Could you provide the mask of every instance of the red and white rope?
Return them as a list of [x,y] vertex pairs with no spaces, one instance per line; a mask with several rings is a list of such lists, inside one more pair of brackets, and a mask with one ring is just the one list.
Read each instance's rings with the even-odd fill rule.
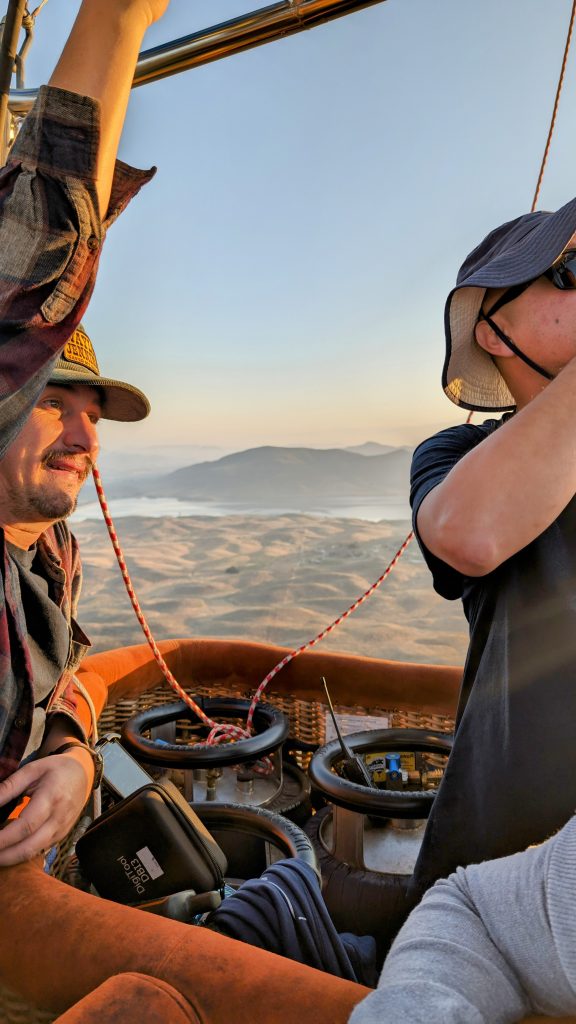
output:
[[104,518],[126,589],[137,618],[156,661],[169,685],[186,704],[210,730],[205,744],[214,744],[229,740],[245,738],[252,734],[252,725],[255,709],[265,689],[270,682],[282,669],[299,655],[317,644],[345,620],[378,589],[394,568],[413,538],[413,532],[410,532],[381,576],[342,614],[314,638],[286,655],[266,676],[259,685],[252,700],[247,717],[246,729],[236,726],[217,723],[208,717],[204,712],[180,685],[170,670],[157,646],[137,599],[123,555],[109,510],[98,469],[94,465],[93,476],[97,494]]
[[552,139],[554,133],[559,104],[564,82],[566,69],[576,15],[576,0],[573,0],[570,18],[559,78],[547,137],[531,208],[531,212],[535,211],[537,205],[544,174],[550,150]]
[[238,726],[219,724],[210,718],[205,713],[180,685],[170,670],[157,646],[134,591],[128,571],[109,510],[98,469],[95,465],[92,471],[97,494],[104,518],[125,586],[136,616],[155,659],[169,685],[186,704],[211,731],[206,741],[207,744],[219,743],[226,739],[243,738],[251,734]]
[[341,615],[313,639],[294,650],[286,656],[267,674],[258,687],[253,697],[247,718],[247,728],[250,729],[256,706],[266,687],[276,674],[299,655],[317,644],[342,623],[347,618],[377,590],[394,568],[413,538],[414,534],[411,530],[382,575]]
[[[267,674],[258,687],[252,700],[247,718],[246,729],[231,725],[219,724],[210,719],[205,713],[182,688],[171,672],[158,649],[135,594],[108,508],[98,469],[94,465],[93,476],[99,501],[127,591],[136,615],[154,656],[167,682],[178,695],[194,712],[205,725],[211,729],[206,744],[212,744],[244,737],[251,735],[253,717],[257,704],[270,681],[287,665],[299,655],[317,644],[336,628],[376,591],[394,568],[415,535],[410,532],[383,573],[368,590],[349,607],[345,612],[314,638],[293,651],[285,657]],[[549,131],[532,206],[533,211],[536,206],[556,121],[557,110],[562,89],[576,14],[576,0],[573,0],[570,20],[561,70]],[[46,0],[42,0],[33,17],[38,13]],[[465,422],[470,423],[473,415],[471,410]]]

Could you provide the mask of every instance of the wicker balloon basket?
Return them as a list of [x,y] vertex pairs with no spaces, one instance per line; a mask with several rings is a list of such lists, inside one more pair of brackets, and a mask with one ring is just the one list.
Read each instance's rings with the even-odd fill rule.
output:
[[[290,736],[298,740],[300,745],[313,748],[323,745],[326,740],[326,706],[319,702],[301,700],[284,695],[266,694],[266,701],[278,708],[288,716],[290,723]],[[426,715],[389,708],[378,707],[374,708],[337,706],[337,712],[346,716],[357,717],[369,716],[382,719],[382,727],[407,728],[421,728],[444,732],[452,732],[454,725],[453,719],[445,716]],[[138,712],[152,706],[173,702],[175,698],[173,692],[166,686],[161,686],[139,695],[135,698],[122,700],[104,710],[99,721],[100,734],[120,731],[122,725]],[[52,1024],[57,1018],[54,1013],[31,1006],[20,996],[0,986],[0,1024]],[[65,878],[67,865],[72,851],[70,838],[61,844],[50,872],[58,878]],[[195,688],[188,691],[197,696],[214,696],[251,697],[251,693],[216,686]],[[311,756],[310,752],[295,749],[294,756],[302,768],[306,768]]]

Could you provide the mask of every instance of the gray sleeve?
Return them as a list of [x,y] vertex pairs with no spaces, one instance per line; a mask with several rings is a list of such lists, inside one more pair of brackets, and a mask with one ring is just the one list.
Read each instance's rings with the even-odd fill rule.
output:
[[377,990],[355,1008],[348,1024],[373,1024],[402,1019],[404,1024],[512,1024],[530,1013],[557,1015],[576,1014],[576,819],[572,819],[561,832],[541,846],[513,856],[462,869],[433,886],[399,932],[384,966]]

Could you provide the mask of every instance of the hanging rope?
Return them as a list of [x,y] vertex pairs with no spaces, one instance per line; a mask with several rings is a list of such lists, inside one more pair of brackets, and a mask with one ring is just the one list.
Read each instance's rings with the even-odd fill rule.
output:
[[135,594],[106,500],[99,472],[96,466],[93,466],[92,472],[97,494],[104,518],[126,589],[136,616],[155,659],[168,684],[197,716],[211,731],[206,741],[209,744],[221,742],[225,739],[243,738],[250,735],[247,731],[238,726],[218,724],[207,716],[204,712],[179,684],[166,663],[155,641]]
[[[530,212],[534,212],[536,208],[547,163],[553,135],[555,128],[559,103],[563,87],[568,58],[576,15],[576,0],[573,0],[570,20],[563,57],[561,69],[555,99],[552,115],[541,165]],[[466,420],[466,424],[470,424],[475,410],[469,412]]]
[[[16,73],[16,89],[23,89],[25,85],[25,66],[26,58],[34,37],[36,18],[49,0],[44,0],[30,13],[26,5],[26,0],[10,0],[10,5],[6,16],[0,24],[3,31],[0,52],[0,167],[7,161],[9,151],[17,135],[23,119],[22,115],[13,114],[9,108],[9,93],[13,74]],[[23,29],[24,37],[20,50],[16,52],[19,36]]]
[[293,651],[279,662],[267,675],[260,684],[253,697],[247,720],[247,728],[250,728],[256,706],[266,687],[276,674],[299,655],[318,643],[336,628],[376,591],[392,571],[414,537],[412,530],[405,539],[382,575],[349,608],[313,639]]
[[168,684],[210,730],[206,743],[210,745],[233,739],[251,736],[253,717],[258,703],[265,689],[274,676],[291,661],[306,650],[317,644],[359,608],[380,586],[392,571],[413,538],[412,531],[406,538],[383,573],[349,608],[318,635],[283,658],[267,675],[257,688],[248,711],[246,728],[217,723],[209,718],[181,686],[171,672],[157,646],[140,606],[133,587],[106,499],[98,469],[95,465],[92,471],[98,499],[127,592],[136,616],[155,659]]
[[568,56],[570,48],[576,14],[576,0],[573,0],[571,14],[559,80],[557,88],[554,106],[548,134],[537,183],[532,203],[531,212],[535,211],[546,166],[555,126],[559,102],[563,86]]
[[[286,655],[266,676],[258,686],[250,705],[245,729],[235,726],[217,723],[208,717],[205,713],[177,682],[159,651],[135,594],[106,500],[98,469],[94,466],[93,475],[98,497],[109,534],[129,597],[138,620],[155,659],[168,684],[210,730],[206,741],[208,745],[242,738],[251,735],[254,714],[258,703],[271,680],[295,658],[321,641],[351,615],[377,590],[393,570],[413,539],[414,533],[410,531],[382,575],[342,614],[315,637]],[[535,211],[552,141],[576,16],[576,0],[573,0],[571,15],[562,64],[549,131],[543,156],[531,210]],[[474,411],[470,411],[466,420],[467,424],[471,422]],[[34,15],[40,10],[46,0],[42,0]]]
[[41,0],[41,2],[31,13],[26,9],[22,25],[25,33],[25,37],[19,52],[16,56],[16,89],[22,89],[25,87],[25,64],[28,52],[33,41],[34,37],[35,24],[36,18],[47,2],[47,0]]

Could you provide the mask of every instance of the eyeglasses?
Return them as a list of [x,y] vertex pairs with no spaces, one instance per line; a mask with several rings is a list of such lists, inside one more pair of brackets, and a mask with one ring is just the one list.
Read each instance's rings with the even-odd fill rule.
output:
[[[477,321],[486,321],[500,340],[525,363],[547,380],[552,380],[555,375],[539,365],[522,351],[501,329],[492,319],[493,315],[503,306],[519,296],[538,278],[534,278],[526,282],[507,288],[500,297],[486,313],[480,308]],[[558,290],[576,290],[576,249],[567,249],[553,265],[539,276],[546,277]]]
[[554,286],[560,290],[572,290],[576,289],[576,249],[570,249],[565,251],[557,262],[548,270],[544,272],[544,276],[551,281]]
[[[576,290],[576,249],[567,249],[551,267],[543,272],[542,276],[549,280],[558,290]],[[508,288],[485,314],[480,310],[480,318],[490,318],[503,306],[521,295],[538,278],[534,278],[526,282]]]

